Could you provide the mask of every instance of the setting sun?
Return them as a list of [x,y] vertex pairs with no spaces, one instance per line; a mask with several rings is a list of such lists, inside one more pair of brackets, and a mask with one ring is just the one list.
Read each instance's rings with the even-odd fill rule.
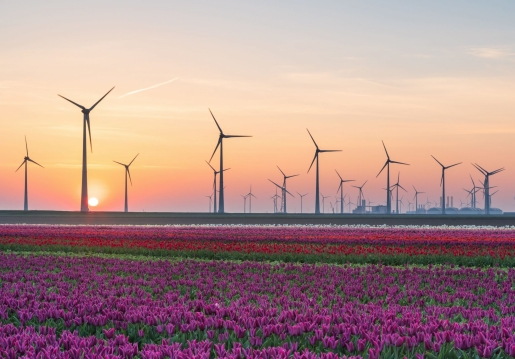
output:
[[89,205],[95,207],[93,206],[97,206],[99,201],[98,200],[98,199],[93,197],[88,200]]

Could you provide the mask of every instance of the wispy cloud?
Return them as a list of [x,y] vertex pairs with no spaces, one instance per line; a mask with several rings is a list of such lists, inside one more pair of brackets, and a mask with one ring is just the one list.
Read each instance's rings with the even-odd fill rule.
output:
[[497,59],[509,57],[512,55],[512,52],[508,50],[510,49],[498,47],[476,47],[468,50],[468,53],[473,56],[483,58],[493,59]]
[[172,82],[178,79],[179,78],[175,78],[170,80],[169,80],[152,86],[136,90],[129,92],[121,96],[118,97],[121,98],[131,95],[141,92],[159,87]]

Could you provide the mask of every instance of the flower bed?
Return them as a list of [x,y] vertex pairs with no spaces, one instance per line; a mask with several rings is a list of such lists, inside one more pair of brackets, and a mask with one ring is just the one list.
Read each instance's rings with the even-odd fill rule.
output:
[[252,262],[237,263],[221,261],[141,261],[88,257],[0,254],[0,357],[22,356],[44,358],[70,357],[155,358],[316,358],[422,358],[468,358],[485,357],[506,358],[515,355],[515,270],[436,267],[340,266],[302,264],[272,264]]
[[284,227],[250,226],[57,226],[35,225],[2,225],[0,229],[0,249],[117,253],[146,254],[144,255],[192,257],[210,259],[273,260],[314,263],[319,262],[342,263],[426,264],[433,263],[451,263],[470,266],[515,266],[515,229],[394,227],[342,227],[288,226]]

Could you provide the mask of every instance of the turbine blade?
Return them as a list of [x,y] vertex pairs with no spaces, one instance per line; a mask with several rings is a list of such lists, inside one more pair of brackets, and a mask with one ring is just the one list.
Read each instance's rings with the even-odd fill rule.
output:
[[29,158],[27,160],[43,168],[44,168],[44,167],[35,161]]
[[342,178],[336,169],[335,170],[335,171],[340,179],[342,182],[343,180]]
[[376,177],[377,178],[382,172],[387,165],[388,165],[389,161],[388,159],[385,164]]
[[308,134],[309,134],[317,149],[318,149],[318,146],[315,141],[309,130],[307,128]]
[[283,189],[283,187],[274,182],[269,179],[269,181],[278,187],[278,188]]
[[84,110],[85,110],[85,107],[76,103],[73,101],[63,96],[58,94],[58,96],[59,96],[64,99],[70,102],[80,108]]
[[309,173],[312,166],[315,160],[316,158],[317,160],[318,152],[316,152],[312,162],[311,163],[311,164],[307,172],[308,173]]
[[91,134],[90,125],[89,114],[86,119],[88,129],[90,144],[91,153],[92,151],[92,143]]
[[98,104],[99,103],[116,87],[113,87],[92,106],[89,110],[92,111]]
[[228,168],[226,169],[222,170],[225,171],[232,169],[230,168]]
[[17,168],[15,172],[17,172],[26,162],[26,160],[24,160],[21,165]]
[[295,175],[286,176],[286,178],[292,178],[298,176],[299,176],[299,174],[295,174]]
[[366,180],[361,187],[362,189],[368,181],[369,180]]
[[440,162],[433,156],[431,154],[431,158],[432,156],[434,160],[435,158],[435,161],[439,163],[443,168],[445,166]]
[[211,169],[215,172],[217,171],[210,165],[210,164],[207,160],[205,161]]
[[447,169],[458,165],[462,163],[461,161],[460,163],[458,163],[445,167],[445,169]]
[[250,196],[251,196],[257,199],[257,198],[254,194],[250,193],[249,192]]
[[128,174],[131,186],[132,186],[132,181],[129,168],[127,167],[126,166],[126,170]]
[[211,157],[209,162],[211,161],[215,154],[218,148],[219,147],[222,140],[221,136],[218,141],[214,151]]
[[29,157],[28,148],[27,139],[26,141],[26,137],[25,135],[26,150],[26,156]]
[[409,165],[409,164],[401,162],[395,161],[390,161],[390,163],[398,164],[405,165]]
[[340,184],[337,190],[337,194],[339,192],[342,187],[342,185],[343,181],[340,181]]
[[139,152],[128,165],[129,167],[139,155]]
[[224,135],[225,138],[237,138],[248,137],[252,137],[254,136],[242,135]]
[[497,173],[501,172],[505,170],[505,168],[501,168],[499,169],[494,171],[489,174],[492,175],[493,175]]
[[216,119],[210,109],[208,107],[208,109],[211,114],[211,115],[215,122],[221,134],[223,134],[223,132]]
[[473,163],[474,166],[482,173],[486,176],[486,174],[489,172],[486,170],[482,167],[476,163]]
[[383,146],[386,154],[387,156],[388,161],[390,158],[384,143],[384,141],[382,141]]
[[406,188],[405,190],[400,184],[399,187],[405,191],[406,192],[407,192]]
[[340,152],[343,150],[319,150],[319,152]]
[[113,162],[114,162],[123,166],[127,166],[124,164],[113,160]]
[[284,173],[279,167],[278,165],[277,167],[281,173],[282,173],[284,177],[287,177]]

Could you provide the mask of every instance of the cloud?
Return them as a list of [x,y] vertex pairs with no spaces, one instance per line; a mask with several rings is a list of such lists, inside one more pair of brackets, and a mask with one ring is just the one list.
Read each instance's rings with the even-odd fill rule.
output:
[[504,48],[482,47],[475,47],[477,48],[473,48],[469,49],[468,53],[473,56],[483,58],[494,59],[498,59],[508,57],[512,55],[512,54],[508,49]]
[[121,98],[138,93],[144,91],[156,88],[172,82],[178,79],[179,78],[176,78],[169,80],[152,86],[136,90],[129,92],[117,98]]

